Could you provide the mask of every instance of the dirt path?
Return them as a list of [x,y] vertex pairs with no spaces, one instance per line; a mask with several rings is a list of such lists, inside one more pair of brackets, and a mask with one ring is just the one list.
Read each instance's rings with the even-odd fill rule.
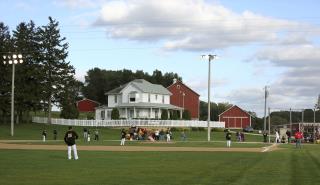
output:
[[[77,146],[78,151],[79,150],[86,151],[172,151],[195,152],[259,152],[257,153],[264,152],[268,152],[280,149],[276,145],[272,145],[268,147],[256,148],[221,148],[199,147],[166,147],[138,146]],[[66,146],[62,145],[50,145],[28,144],[11,144],[5,143],[2,141],[0,141],[0,149],[12,149],[35,150],[66,150]]]

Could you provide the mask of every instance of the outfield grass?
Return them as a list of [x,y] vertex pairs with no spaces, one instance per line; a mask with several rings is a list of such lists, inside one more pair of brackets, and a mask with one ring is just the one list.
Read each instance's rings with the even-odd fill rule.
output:
[[[41,140],[42,136],[42,132],[45,128],[47,131],[47,139],[53,139],[53,131],[55,128],[58,132],[58,139],[62,141],[64,134],[68,128],[67,126],[55,125],[41,124],[32,123],[28,124],[16,124],[14,128],[14,137],[10,136],[10,124],[0,124],[0,139],[6,139]],[[120,140],[120,128],[98,128],[101,141],[102,140]],[[207,141],[207,131],[195,131],[187,130],[186,133],[188,141]],[[215,141],[225,141],[225,132],[214,132],[214,130],[211,134],[211,139]],[[245,134],[245,141],[254,142],[262,142],[262,136],[250,135]],[[181,141],[180,132],[176,131],[177,132],[173,132],[173,137],[174,137],[173,141]],[[82,139],[83,127],[74,127],[75,131],[79,134],[80,140]],[[93,132],[95,129],[95,127],[88,127],[91,131],[91,138],[93,138]],[[234,133],[232,136],[233,141],[237,140]]]
[[315,145],[303,146],[303,149],[295,149],[293,145],[285,146],[285,150],[266,153],[215,152],[105,152],[83,151],[79,152],[80,159],[76,161],[72,160],[66,160],[66,151],[0,150],[0,185],[29,185],[44,184],[49,185],[66,184],[91,185],[114,184],[149,185],[164,185],[162,184],[175,185],[181,184],[190,185],[195,184],[200,185],[204,184],[213,185],[217,184],[236,185],[311,185],[318,184],[318,175],[320,171],[319,146]]

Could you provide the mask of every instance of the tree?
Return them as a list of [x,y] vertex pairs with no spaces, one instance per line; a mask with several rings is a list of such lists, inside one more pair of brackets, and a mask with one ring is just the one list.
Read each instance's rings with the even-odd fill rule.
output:
[[79,112],[77,108],[76,103],[79,98],[78,99],[79,91],[80,87],[81,89],[82,83],[74,79],[68,81],[69,83],[64,87],[63,91],[59,94],[59,98],[60,106],[62,110],[61,113],[61,117],[65,118],[66,119],[75,119],[79,117]]
[[161,113],[161,120],[167,120],[168,118],[168,111],[165,109],[163,109]]
[[15,92],[15,107],[17,114],[17,122],[19,122],[19,118],[22,118],[23,112],[26,112],[29,116],[29,112],[39,110],[42,108],[40,103],[41,99],[42,87],[41,83],[42,79],[40,62],[39,58],[40,54],[39,47],[39,42],[38,29],[32,21],[28,23],[23,22],[18,25],[15,31],[13,31],[13,36],[14,50],[18,53],[23,53],[23,63],[16,65],[15,87],[16,91]]
[[179,116],[178,111],[174,110],[173,109],[170,113],[170,119],[173,120],[178,120],[179,118]]
[[51,121],[51,112],[52,104],[58,104],[58,101],[60,93],[63,92],[64,87],[68,84],[70,84],[70,80],[73,80],[73,76],[75,72],[74,67],[69,64],[70,63],[65,61],[68,55],[67,48],[68,50],[68,43],[64,41],[67,39],[65,37],[61,37],[59,28],[59,22],[49,17],[49,22],[46,26],[42,26],[39,30],[40,42],[40,47],[41,53],[40,57],[42,61],[41,66],[44,73],[44,80],[42,84],[44,88],[43,95],[43,102],[45,102],[47,107],[49,124]]
[[112,120],[116,120],[120,118],[119,110],[117,108],[113,108],[111,114],[111,118]]
[[190,110],[184,110],[182,116],[183,119],[186,120],[191,120],[191,115],[189,111]]
[[[0,122],[1,122],[5,123],[10,111],[10,97],[11,93],[10,89],[11,83],[11,74],[9,66],[4,64],[2,59],[4,58],[0,57],[0,86]],[[11,44],[12,46],[11,39],[9,29],[4,23],[0,22],[0,53],[3,54],[10,54],[7,52],[11,51]]]

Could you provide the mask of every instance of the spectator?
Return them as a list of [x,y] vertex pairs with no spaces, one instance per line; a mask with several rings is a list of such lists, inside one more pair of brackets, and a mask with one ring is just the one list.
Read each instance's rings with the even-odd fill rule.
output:
[[288,129],[286,132],[288,144],[292,143],[291,142],[291,133]]
[[163,129],[162,128],[159,134],[160,138],[158,139],[163,140],[164,140],[165,136],[165,133]]
[[157,129],[154,134],[155,134],[155,140],[157,140],[158,142],[160,135],[160,133],[158,129]]
[[295,134],[296,144],[296,148],[299,148],[297,147],[301,148],[301,143],[303,136],[302,131],[301,133],[298,129]]
[[267,138],[268,134],[265,130],[263,133],[263,137],[265,144],[267,142]]
[[181,139],[182,141],[186,141],[187,136],[186,135],[185,131],[183,130],[181,133]]
[[99,139],[99,134],[98,129],[96,129],[94,135],[95,133],[95,136],[94,140],[98,141]]
[[53,133],[54,138],[52,139],[57,140],[57,130],[55,129],[54,128]]
[[42,135],[42,139],[44,143],[46,141],[47,131],[45,130],[43,130]]
[[275,143],[280,143],[280,136],[278,131],[276,129],[275,134]]
[[167,140],[165,141],[170,142],[171,138],[171,133],[170,128],[168,128],[166,134],[166,136]]
[[240,133],[241,138],[240,136],[242,142],[246,141],[245,140],[245,136],[243,132]]
[[83,133],[84,141],[86,142],[88,139],[88,132],[87,128],[83,128]]

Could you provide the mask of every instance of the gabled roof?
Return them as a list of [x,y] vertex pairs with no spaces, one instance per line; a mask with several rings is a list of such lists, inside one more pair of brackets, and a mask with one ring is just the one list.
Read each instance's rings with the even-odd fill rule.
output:
[[233,108],[236,107],[238,108],[247,114],[251,117],[255,117],[253,116],[249,113],[238,106],[237,105],[233,105],[233,106],[226,110],[217,116],[221,117],[219,116],[223,114],[226,112],[227,112]]
[[136,79],[132,81],[119,87],[109,91],[105,94],[117,94],[121,93],[121,91],[129,85],[132,85],[143,92],[145,93],[162,94],[169,95],[173,94],[161,85],[157,84],[153,84],[143,79]]
[[177,80],[176,82],[168,86],[167,89],[176,84],[179,83],[183,85],[191,91],[197,95],[200,96],[200,95],[189,87],[181,81]]
[[85,98],[76,102],[78,105],[79,102],[86,101],[90,101],[100,105],[100,103],[96,101],[89,99]]

